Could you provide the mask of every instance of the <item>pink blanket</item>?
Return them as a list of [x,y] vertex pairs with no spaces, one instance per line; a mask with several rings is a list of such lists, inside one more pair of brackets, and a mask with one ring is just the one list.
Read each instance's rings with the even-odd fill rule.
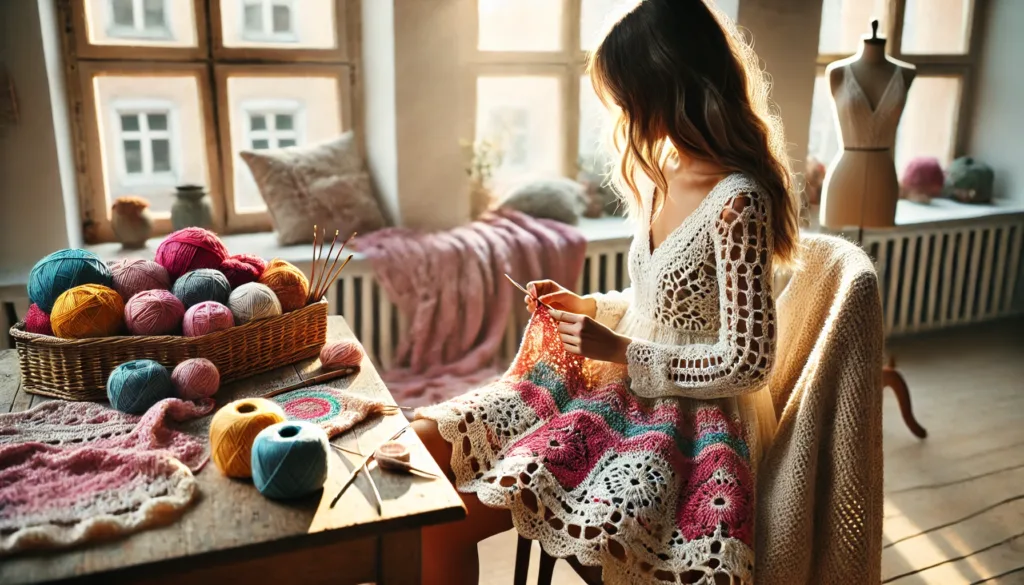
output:
[[443,401],[489,381],[498,375],[495,361],[513,306],[522,305],[522,295],[503,278],[505,272],[520,282],[548,278],[572,287],[582,272],[587,242],[578,230],[562,223],[534,218],[512,210],[500,210],[468,225],[445,232],[424,233],[404,228],[389,228],[357,238],[356,247],[371,259],[377,281],[409,322],[409,330],[398,343],[394,368],[382,374],[399,405],[420,406]]

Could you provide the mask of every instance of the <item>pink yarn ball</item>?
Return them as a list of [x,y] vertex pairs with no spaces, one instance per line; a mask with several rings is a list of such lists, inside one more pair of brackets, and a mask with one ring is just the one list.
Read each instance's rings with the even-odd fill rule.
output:
[[362,360],[364,355],[361,345],[355,341],[344,341],[325,344],[320,353],[320,360],[323,368],[328,369],[336,369],[344,367],[358,366]]
[[909,162],[905,168],[902,177],[901,185],[906,190],[933,197],[941,196],[945,180],[945,175],[938,160],[933,157],[916,157]]
[[213,301],[205,301],[192,306],[185,313],[183,321],[183,334],[188,337],[197,337],[234,326],[234,318],[229,308],[223,304]]
[[218,269],[226,276],[232,288],[236,288],[244,284],[258,281],[266,268],[266,262],[258,256],[249,254],[236,254],[224,260]]
[[192,358],[179,363],[174,369],[171,375],[171,380],[177,396],[186,400],[195,400],[213,396],[219,388],[220,382],[220,374],[214,363],[204,358]]
[[170,278],[165,268],[153,261],[138,259],[122,259],[109,264],[113,278],[113,287],[122,297],[126,301],[140,292],[157,289],[166,290],[170,289]]
[[157,248],[155,261],[166,269],[171,279],[175,280],[186,273],[200,268],[218,269],[223,261],[228,257],[228,252],[221,240],[212,232],[202,228],[190,227],[171,233]]
[[168,335],[177,333],[180,329],[185,312],[184,304],[170,292],[165,290],[150,290],[141,292],[131,297],[125,305],[125,321],[129,331],[135,335]]
[[25,330],[30,333],[43,335],[54,336],[49,315],[44,312],[34,303],[29,307],[24,320],[25,324]]

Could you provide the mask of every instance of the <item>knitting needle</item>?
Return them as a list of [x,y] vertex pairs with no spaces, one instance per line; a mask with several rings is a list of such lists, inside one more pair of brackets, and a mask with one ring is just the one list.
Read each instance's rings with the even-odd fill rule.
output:
[[[334,269],[343,251],[348,244],[357,234],[357,232],[353,232],[343,243],[329,270],[327,270],[328,275],[334,276],[328,279],[323,287],[318,284],[317,288],[321,298],[326,293],[326,289],[330,287],[330,283],[337,279],[337,274],[340,274],[340,270],[336,273],[334,273]],[[342,270],[344,267],[352,257],[351,254],[342,266]],[[325,261],[324,265],[324,269],[327,269],[327,264]],[[328,261],[330,261],[330,254],[328,257]]]
[[359,371],[359,366],[352,366],[339,369],[315,376],[306,380],[302,381],[277,389],[271,391],[261,396],[261,398],[271,398],[290,391],[353,374]]
[[[317,255],[316,240],[317,226],[318,225],[314,224],[314,239],[312,249],[312,266],[311,270],[310,283],[314,280],[316,273]],[[311,296],[307,296],[307,304],[310,302]]]
[[327,272],[326,268],[328,262],[333,254],[334,250],[339,234],[339,230],[336,230],[328,254],[327,259],[324,263],[324,268],[321,272],[320,278],[317,280],[312,292],[318,301],[323,296],[320,294],[321,288],[321,283]]
[[531,293],[524,287],[517,282],[510,276],[506,273],[503,275],[517,288],[528,296],[532,298],[537,304],[549,310],[552,310],[552,307],[542,301],[535,295]]
[[[373,478],[367,466],[367,460],[364,459],[363,464],[361,469],[363,470],[370,484],[375,499],[377,512],[378,516],[383,516],[382,510],[383,504],[379,491]],[[359,438],[357,434],[356,439],[356,444],[358,450],[359,448]]]
[[[347,489],[354,481],[359,472],[374,456],[376,449],[367,454],[357,467],[356,466],[335,497],[331,502],[329,507],[333,508],[340,499]],[[380,444],[395,440],[399,437],[410,427],[407,425],[403,427],[391,437],[385,441]]]

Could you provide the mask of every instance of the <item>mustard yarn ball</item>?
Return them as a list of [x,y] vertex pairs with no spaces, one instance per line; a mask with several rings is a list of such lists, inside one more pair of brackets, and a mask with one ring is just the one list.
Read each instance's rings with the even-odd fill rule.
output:
[[258,281],[267,286],[274,292],[281,304],[282,312],[286,313],[301,308],[306,305],[309,293],[309,281],[301,270],[289,262],[279,259],[272,259]]
[[51,316],[51,323],[55,336],[67,339],[77,339],[118,335],[122,330],[124,325],[124,303],[120,295],[109,287],[93,284],[85,284],[67,290],[57,298]]
[[234,317],[235,325],[242,325],[251,321],[282,315],[281,305],[273,291],[265,285],[253,282],[242,285],[231,292],[228,302],[228,306]]
[[263,429],[285,420],[284,411],[274,402],[259,398],[237,400],[226,405],[216,412],[210,424],[211,457],[217,467],[228,477],[244,478],[251,477],[251,455],[253,443],[256,437]]

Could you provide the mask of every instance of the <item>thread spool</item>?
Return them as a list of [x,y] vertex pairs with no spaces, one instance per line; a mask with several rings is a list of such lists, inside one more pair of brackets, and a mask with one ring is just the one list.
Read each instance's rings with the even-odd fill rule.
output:
[[213,396],[219,388],[220,382],[220,374],[214,363],[204,358],[192,358],[179,363],[171,373],[171,380],[176,396],[186,400],[196,400]]
[[190,227],[171,233],[157,248],[155,261],[166,269],[172,281],[177,279],[188,272],[199,269],[217,269],[228,256],[227,250],[217,235],[206,229],[195,227]]
[[378,447],[374,454],[375,460],[382,469],[394,471],[408,471],[410,468],[410,450],[403,444],[396,441],[390,441]]
[[185,311],[183,303],[169,291],[163,290],[150,290],[140,292],[129,299],[125,306],[125,322],[128,329],[133,335],[172,335],[180,330]]
[[112,289],[102,285],[86,284],[67,290],[58,297],[51,314],[51,323],[55,336],[67,339],[77,339],[117,335],[123,328],[124,305],[120,295]]
[[364,355],[361,345],[355,341],[339,341],[325,344],[321,350],[320,355],[320,359],[322,368],[330,370],[346,367],[352,367],[360,365]]
[[226,303],[231,292],[231,288],[226,278],[220,271],[212,269],[198,269],[185,274],[175,281],[173,288],[174,295],[179,298],[186,308],[205,301],[214,301],[222,304]]
[[183,319],[183,334],[187,337],[197,337],[235,326],[234,325],[234,317],[230,309],[223,304],[212,301],[206,301],[194,305],[187,310]]
[[132,414],[142,414],[159,401],[172,396],[173,391],[171,379],[165,367],[153,360],[134,360],[119,365],[111,372],[107,382],[107,394],[112,407],[120,411]]
[[229,257],[223,261],[218,269],[224,274],[232,288],[237,288],[237,287],[250,282],[257,282],[266,268],[266,262],[258,256],[247,254],[237,254]]
[[280,259],[273,259],[268,265],[260,278],[259,282],[269,287],[276,295],[281,305],[282,312],[289,312],[305,306],[309,293],[309,281],[303,272],[291,263]]
[[68,290],[84,284],[96,284],[108,287],[112,286],[112,277],[110,269],[97,255],[82,249],[64,249],[50,254],[37,262],[30,272],[28,283],[28,295],[31,302],[39,306],[42,311],[52,314],[57,298]]
[[140,292],[150,290],[170,290],[170,278],[166,270],[160,265],[150,260],[136,259],[123,259],[110,264],[114,289],[127,301]]
[[226,476],[242,478],[251,477],[251,453],[253,442],[258,434],[267,427],[285,420],[284,412],[277,404],[264,399],[254,398],[234,401],[221,408],[213,417],[210,427],[211,457],[216,465]]
[[51,324],[50,316],[41,310],[36,304],[31,304],[24,319],[25,325],[25,330],[30,333],[52,336],[54,335]]
[[329,446],[326,432],[318,425],[301,421],[290,421],[270,426],[262,430],[255,439],[252,450],[251,459],[252,476],[254,484],[263,496],[275,499],[288,499],[300,497],[318,490],[322,487],[327,476]]
[[282,308],[275,294],[270,288],[263,284],[254,282],[242,285],[230,293],[228,305],[234,317],[235,324],[240,325],[256,320],[282,315]]

